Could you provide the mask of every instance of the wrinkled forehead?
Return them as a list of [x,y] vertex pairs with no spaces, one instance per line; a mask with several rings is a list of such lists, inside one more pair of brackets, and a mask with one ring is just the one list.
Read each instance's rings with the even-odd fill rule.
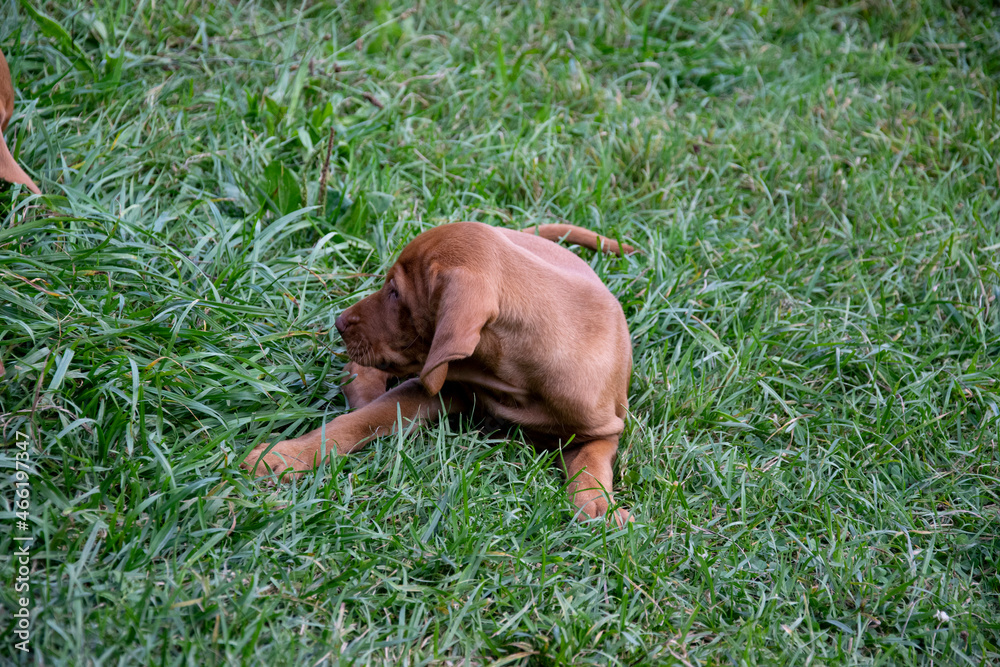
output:
[[474,228],[458,228],[461,222],[430,229],[418,235],[400,253],[397,264],[409,273],[432,274],[439,271],[474,263],[481,254],[489,239],[483,239],[482,229]]
[[403,248],[390,272],[402,272],[409,277],[429,272],[439,260],[441,242],[434,237],[439,235],[433,233],[434,229],[419,235],[412,240]]
[[401,292],[408,293],[423,293],[426,281],[422,279],[422,272],[419,265],[404,261],[401,256],[392,266],[386,274],[385,279],[385,285],[392,285]]
[[482,239],[483,233],[479,228],[457,227],[463,223],[457,223],[432,228],[418,235],[403,249],[396,262],[387,274],[387,282],[394,279],[397,283],[404,282],[414,291],[425,296],[433,292],[441,276],[453,268],[476,264],[482,253],[487,239]]
[[412,270],[421,264],[434,260],[437,254],[437,249],[441,244],[440,233],[436,228],[421,233],[411,240],[402,250],[396,264],[400,265],[406,269]]

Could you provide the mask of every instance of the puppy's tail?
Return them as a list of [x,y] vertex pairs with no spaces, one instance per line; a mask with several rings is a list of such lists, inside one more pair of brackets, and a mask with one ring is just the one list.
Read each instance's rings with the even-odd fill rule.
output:
[[595,250],[619,255],[623,254],[633,254],[640,251],[626,244],[620,244],[616,241],[602,236],[590,230],[571,224],[544,224],[526,228],[520,231],[537,235],[554,242],[558,242],[563,240]]

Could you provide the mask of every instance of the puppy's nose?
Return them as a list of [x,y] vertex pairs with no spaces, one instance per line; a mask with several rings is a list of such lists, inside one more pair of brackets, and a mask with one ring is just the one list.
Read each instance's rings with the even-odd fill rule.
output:
[[335,320],[335,326],[340,334],[342,335],[349,326],[355,324],[359,321],[359,318],[355,315],[350,314],[345,311]]

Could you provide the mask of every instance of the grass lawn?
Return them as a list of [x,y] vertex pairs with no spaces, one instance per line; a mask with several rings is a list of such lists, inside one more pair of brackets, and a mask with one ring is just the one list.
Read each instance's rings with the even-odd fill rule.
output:
[[[384,4],[160,1],[109,3],[0,1],[0,45],[12,67],[20,106],[6,138],[45,195],[10,188],[0,204],[0,498],[0,661],[54,665],[365,664],[445,665],[996,664],[1000,661],[1000,11],[989,2],[715,0]],[[577,522],[550,455],[536,454],[515,433],[485,433],[462,419],[382,440],[293,484],[272,488],[251,480],[238,464],[256,444],[305,433],[346,408],[338,389],[345,354],[332,322],[341,310],[374,289],[400,249],[422,229],[457,219],[509,226],[568,221],[626,239],[647,253],[622,260],[579,250],[622,301],[634,340],[631,411],[617,466],[617,496],[638,521],[624,530]],[[31,655],[15,650],[17,549],[30,549]],[[23,476],[31,482],[27,527],[18,528],[14,491]],[[27,447],[28,471],[18,472],[18,442]]]

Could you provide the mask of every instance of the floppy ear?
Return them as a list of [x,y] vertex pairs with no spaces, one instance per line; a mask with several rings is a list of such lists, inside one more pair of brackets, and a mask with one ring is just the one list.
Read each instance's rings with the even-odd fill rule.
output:
[[426,362],[419,376],[428,393],[433,395],[439,392],[447,376],[448,362],[469,357],[473,354],[479,343],[482,329],[498,313],[498,304],[493,287],[475,273],[461,269],[453,269],[441,274],[435,331]]

